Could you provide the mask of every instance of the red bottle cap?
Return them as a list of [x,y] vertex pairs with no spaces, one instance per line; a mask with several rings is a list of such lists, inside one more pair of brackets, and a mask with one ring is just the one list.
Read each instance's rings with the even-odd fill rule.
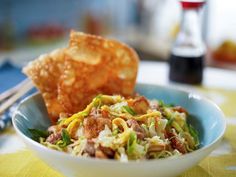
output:
[[183,9],[196,9],[202,7],[205,2],[205,0],[180,0],[180,4],[181,3]]

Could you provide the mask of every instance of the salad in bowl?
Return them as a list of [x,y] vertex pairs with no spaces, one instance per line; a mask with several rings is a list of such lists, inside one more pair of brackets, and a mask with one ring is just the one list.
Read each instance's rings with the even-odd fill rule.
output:
[[28,129],[32,134],[32,138],[46,147],[71,154],[75,156],[88,157],[104,159],[115,159],[124,162],[131,160],[158,159],[173,156],[177,156],[191,152],[198,149],[199,143],[198,133],[191,125],[187,123],[188,113],[182,106],[166,105],[163,101],[153,100],[149,100],[143,96],[136,96],[133,98],[125,98],[119,95],[97,95],[92,101],[83,111],[70,115],[61,114],[56,125],[52,125],[45,131],[34,129]]

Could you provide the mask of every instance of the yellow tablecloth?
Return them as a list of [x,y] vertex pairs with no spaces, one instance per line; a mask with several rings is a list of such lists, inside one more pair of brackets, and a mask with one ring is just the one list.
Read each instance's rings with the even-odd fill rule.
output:
[[[207,88],[197,88],[199,91],[217,103],[221,108],[225,114],[228,120],[227,129],[223,139],[228,145],[232,152],[223,152],[217,155],[207,157],[196,166],[179,176],[182,177],[236,177],[236,124],[231,124],[230,120],[236,121],[236,90],[226,90]],[[26,149],[27,150],[17,152],[15,153],[0,155],[0,176],[5,177],[43,177],[63,177],[60,173],[52,169],[34,155],[30,150]],[[4,133],[13,133],[15,132],[10,131]]]

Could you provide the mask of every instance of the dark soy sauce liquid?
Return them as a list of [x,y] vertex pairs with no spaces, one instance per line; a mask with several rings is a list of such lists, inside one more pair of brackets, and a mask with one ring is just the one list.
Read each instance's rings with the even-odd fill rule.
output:
[[189,84],[200,84],[202,81],[203,75],[204,59],[204,55],[197,57],[187,57],[177,56],[173,54],[171,54],[169,62],[170,65],[169,78],[172,81]]

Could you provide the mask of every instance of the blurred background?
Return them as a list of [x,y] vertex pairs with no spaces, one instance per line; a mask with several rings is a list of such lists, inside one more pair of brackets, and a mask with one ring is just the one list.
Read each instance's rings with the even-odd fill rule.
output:
[[[18,1],[12,0],[0,0],[0,64],[7,60],[11,61],[15,65],[21,66],[43,53],[59,47],[66,46],[68,42],[68,34],[71,29],[118,39],[129,44],[136,49],[142,60],[146,60],[167,61],[172,44],[179,30],[181,9],[180,5],[177,0],[105,0],[101,1],[97,0],[92,0],[88,1],[84,0],[25,0]],[[230,0],[208,0],[202,12],[203,36],[207,46],[207,65],[236,70],[236,64],[236,1]]]

